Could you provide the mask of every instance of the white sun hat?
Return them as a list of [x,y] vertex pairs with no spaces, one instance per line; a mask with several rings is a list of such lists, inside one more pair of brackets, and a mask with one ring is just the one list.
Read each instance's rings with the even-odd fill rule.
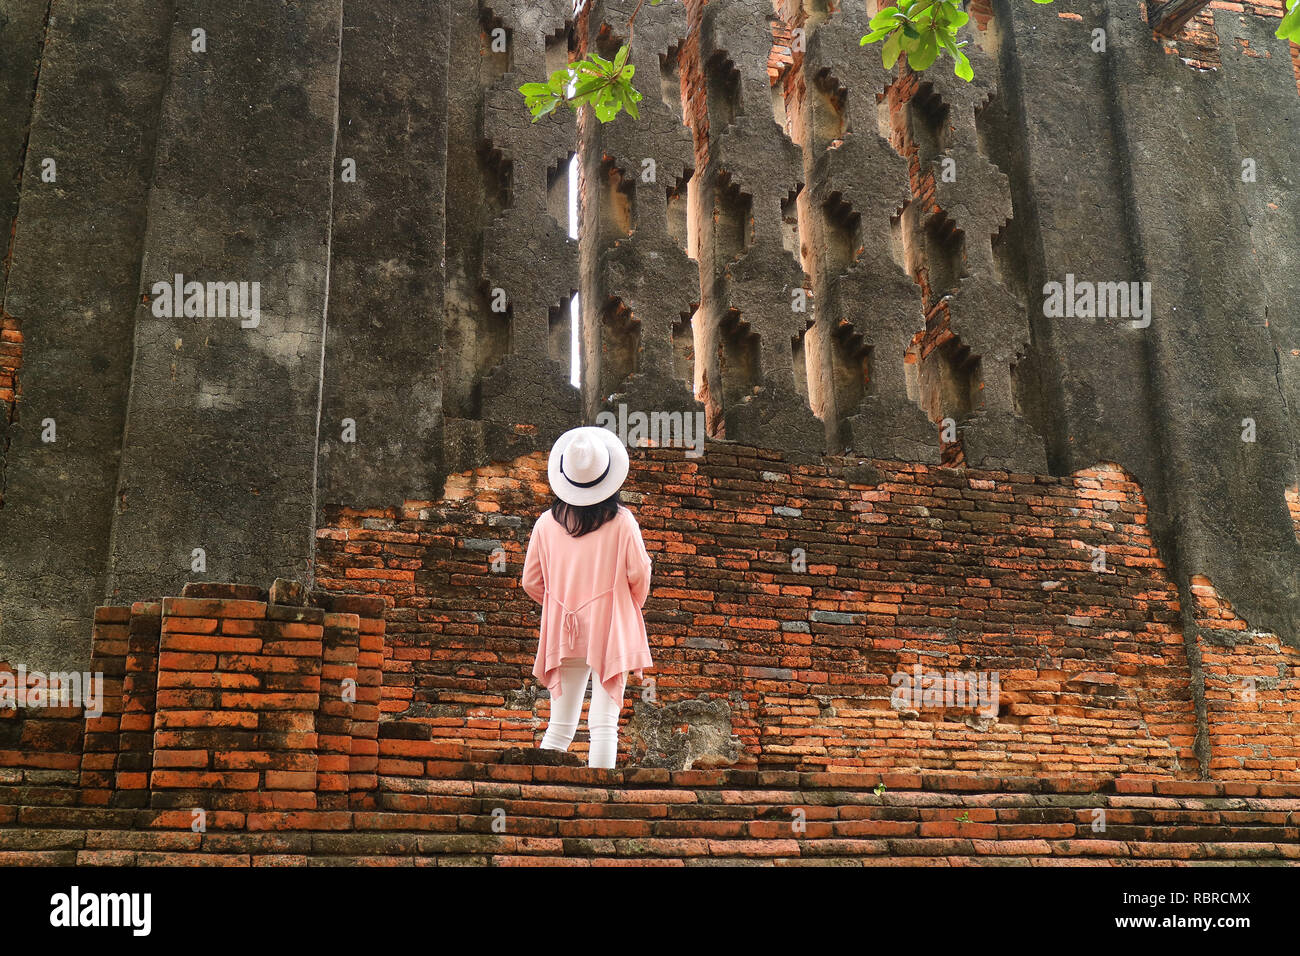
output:
[[558,498],[571,505],[582,506],[596,504],[610,497],[621,487],[629,471],[629,457],[625,446],[616,434],[603,427],[585,426],[569,430],[559,437],[552,449],[548,463],[548,475],[551,488]]

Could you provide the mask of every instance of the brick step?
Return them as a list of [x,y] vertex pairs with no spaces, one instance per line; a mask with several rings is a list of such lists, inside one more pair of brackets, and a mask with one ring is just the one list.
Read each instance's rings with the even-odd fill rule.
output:
[[[792,807],[773,807],[747,815],[729,814],[721,820],[711,807],[650,806],[637,815],[609,811],[623,809],[597,805],[560,804],[553,807],[485,801],[459,807],[456,813],[360,812],[209,814],[206,825],[212,833],[266,833],[356,832],[380,834],[405,831],[492,834],[493,811],[503,809],[509,833],[542,837],[679,839],[776,839],[794,836]],[[1105,832],[1093,832],[1090,818],[1030,822],[1004,817],[988,821],[947,818],[914,819],[838,815],[807,818],[800,841],[856,839],[965,839],[991,841],[1043,840],[1240,843],[1300,843],[1300,827],[1293,825],[1209,825],[1174,822],[1166,824],[1138,825],[1109,822]],[[13,824],[0,830],[0,849],[30,849],[59,834],[96,833],[168,833],[188,838],[191,815],[174,812],[61,810],[55,813],[37,808],[22,808]]]
[[0,805],[13,806],[67,806],[79,804],[81,795],[80,790],[74,787],[8,786],[0,787]]
[[463,779],[495,779],[607,784],[622,786],[662,783],[687,787],[732,785],[737,787],[871,789],[883,783],[887,789],[997,793],[1004,792],[1045,793],[1107,793],[1170,796],[1300,798],[1300,783],[1180,780],[1161,777],[1061,776],[989,776],[958,772],[923,772],[819,771],[750,768],[742,769],[674,770],[633,766],[613,771],[569,766],[540,766],[502,762],[503,751],[474,748],[455,743],[390,737],[401,725],[383,725],[379,742],[379,774],[385,778],[424,777]]
[[583,785],[579,782],[519,783],[471,779],[383,779],[380,806],[398,810],[413,810],[431,806],[424,801],[448,797],[466,797],[625,803],[651,802],[720,804],[724,806],[754,804],[904,806],[923,808],[977,808],[987,810],[1010,808],[1091,808],[1103,805],[1130,813],[1159,811],[1214,813],[1230,812],[1286,814],[1300,812],[1300,799],[1215,797],[1203,798],[1154,797],[1107,794],[980,793],[909,791],[889,791],[829,789],[774,790],[749,787],[691,787],[655,785],[611,787]]
[[881,865],[957,865],[1004,863],[1047,865],[1120,863],[1126,865],[1186,863],[1292,864],[1300,858],[1300,846],[1284,843],[1153,843],[1140,841],[938,840],[774,840],[544,838],[524,836],[414,833],[370,834],[265,834],[231,842],[229,835],[195,834],[199,839],[184,847],[166,839],[180,834],[108,834],[132,839],[116,842],[104,835],[83,833],[20,850],[0,850],[0,866],[47,865],[357,865],[555,864],[566,865],[606,865],[622,862],[670,865],[827,863]]
[[[440,776],[382,777],[375,810],[207,811],[205,833],[191,831],[192,811],[91,807],[59,802],[0,806],[0,865],[307,865],[320,863],[501,865],[551,863],[606,865],[643,861],[662,865],[841,863],[950,865],[973,862],[1048,865],[1061,862],[1162,863],[1285,863],[1300,860],[1300,800],[1295,788],[1265,786],[1280,796],[1225,795],[1230,785],[1198,782],[966,777],[922,774],[856,774],[747,770],[672,771],[640,768],[604,772],[583,767],[518,765],[478,760],[482,752],[418,742],[431,750],[422,769]],[[1091,829],[1098,808],[1105,810],[1105,832]],[[26,796],[28,788],[7,788],[0,796]],[[505,821],[506,833],[492,832],[497,819]]]
[[[1300,860],[1300,786],[1169,780],[999,777],[918,773],[843,773],[742,769],[673,771],[649,768],[601,769],[502,762],[501,753],[436,742],[384,736],[379,745],[410,774],[383,775],[369,810],[206,810],[206,832],[192,832],[193,810],[83,806],[69,787],[0,787],[0,854],[0,865],[298,865],[350,863],[381,865],[502,865],[550,863],[608,865],[641,861],[663,865],[844,863],[953,865],[961,863],[1288,863]],[[1092,831],[1097,809],[1105,811],[1105,831]]]
[[503,793],[490,786],[463,792],[383,793],[379,809],[396,812],[451,813],[470,812],[481,803],[515,802],[543,806],[553,815],[566,806],[589,810],[601,808],[621,816],[645,816],[651,807],[666,806],[670,811],[705,808],[715,818],[751,818],[754,807],[795,806],[805,809],[810,819],[818,817],[825,808],[840,808],[844,817],[877,819],[942,818],[951,812],[968,811],[975,820],[997,819],[1048,822],[1091,818],[1093,808],[1106,807],[1108,821],[1120,823],[1221,823],[1237,825],[1283,825],[1300,821],[1300,807],[1290,800],[1286,809],[1278,809],[1282,801],[1268,801],[1268,808],[1242,806],[1242,802],[1200,800],[1190,805],[1162,799],[1156,805],[1102,795],[1069,799],[975,794],[964,800],[922,793],[897,792],[878,796],[838,792],[810,792],[780,795],[788,799],[774,799],[770,792],[718,791],[668,791],[675,794],[694,794],[695,799],[679,799],[659,805],[647,797],[655,791],[605,791],[550,787],[525,787],[513,793]]

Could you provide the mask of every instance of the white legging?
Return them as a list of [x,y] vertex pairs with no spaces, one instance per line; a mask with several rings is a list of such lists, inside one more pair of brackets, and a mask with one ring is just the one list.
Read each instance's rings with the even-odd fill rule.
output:
[[[561,694],[559,698],[552,698],[550,718],[540,748],[566,751],[575,736],[591,670],[586,661],[580,658],[561,659],[560,668]],[[588,713],[588,727],[590,735],[589,767],[610,769],[614,767],[617,753],[618,723],[623,701],[622,691],[615,699],[608,694],[599,680],[593,680],[591,701]]]

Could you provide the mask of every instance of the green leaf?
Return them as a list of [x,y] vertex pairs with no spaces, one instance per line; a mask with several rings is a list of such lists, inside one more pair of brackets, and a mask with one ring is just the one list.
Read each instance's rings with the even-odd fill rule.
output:
[[556,92],[562,92],[569,84],[573,78],[573,65],[570,65],[551,73],[548,79],[548,85],[550,89]]
[[1300,0],[1297,0],[1288,13],[1283,17],[1275,34],[1276,37],[1284,39],[1294,39],[1300,42]]
[[632,96],[637,92],[627,87],[619,87],[618,89],[620,102],[629,115],[634,119],[639,119],[639,111],[636,102],[639,96]]
[[534,82],[526,83],[519,87],[518,91],[526,97],[533,96],[543,96],[551,94],[551,89],[548,84]]
[[594,104],[594,109],[599,121],[605,123],[612,121],[616,116],[621,106],[615,101],[605,101],[603,102]]
[[622,45],[617,52],[614,62],[614,70],[617,71],[622,69],[627,62],[628,56],[630,51],[628,45]]
[[553,98],[533,109],[533,122],[534,122],[554,111],[558,106],[561,100],[557,98]]
[[901,52],[901,48],[900,43],[901,33],[895,33],[884,45],[882,49],[883,64],[886,69],[892,68],[898,59]]
[[895,14],[900,12],[897,6],[890,6],[879,11],[870,21],[870,26],[874,29],[878,29],[891,22]]
[[574,98],[587,96],[608,83],[605,79],[600,77],[589,77],[578,81],[574,88]]
[[923,71],[932,65],[938,54],[938,44],[933,31],[922,36],[915,52],[909,53],[908,60],[909,67],[917,71]]
[[973,69],[967,56],[959,50],[956,55],[956,63],[954,67],[954,73],[960,78],[968,82],[973,81]]

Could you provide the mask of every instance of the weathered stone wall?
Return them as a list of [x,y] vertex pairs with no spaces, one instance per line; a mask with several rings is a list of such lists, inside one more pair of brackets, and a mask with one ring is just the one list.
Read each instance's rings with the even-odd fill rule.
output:
[[[169,68],[170,4],[133,0],[123,3],[58,4],[8,3],[17,16],[5,19],[5,71],[17,71],[16,101],[7,99],[3,137],[24,135],[25,149],[5,152],[5,177],[20,164],[22,190],[3,227],[8,249],[3,309],[6,340],[11,346],[21,332],[21,366],[14,386],[16,403],[0,417],[0,487],[0,646],[35,663],[86,661],[93,608],[105,600],[119,470],[135,356],[133,341],[140,302],[140,278],[163,89]],[[42,37],[39,66],[33,62],[33,46],[9,34],[23,22],[38,27]],[[153,516],[160,534],[171,522],[163,510]],[[17,119],[24,85],[28,116]],[[178,563],[169,556],[162,574]]]
[[[695,399],[693,385],[699,300],[698,266],[689,258],[693,233],[688,205],[696,166],[691,134],[683,119],[682,44],[691,31],[684,7],[675,4],[638,19],[631,59],[644,88],[639,121],[600,124],[587,114],[578,117],[581,131],[582,352],[583,388],[590,420],[604,410],[617,414],[618,406],[693,414],[705,407]],[[587,46],[610,58],[626,39],[626,25],[637,0],[607,0],[594,4],[581,25]]]
[[[439,489],[442,481],[444,420],[443,320],[441,314],[445,292],[446,195],[449,117],[446,90],[451,27],[448,5],[411,0],[402,4],[345,4],[339,72],[339,120],[335,152],[329,282],[317,487],[320,501],[342,503],[354,500],[357,493],[393,501]],[[393,20],[402,23],[402,43],[394,41]]]
[[[994,8],[1014,40],[1002,50],[1012,109],[990,124],[1017,123],[1026,132],[1021,149],[1008,159],[1018,207],[1032,210],[1010,245],[1032,291],[1050,278],[1131,275],[1151,282],[1156,304],[1150,328],[1134,329],[1124,322],[1061,322],[1031,311],[1051,466],[1054,472],[1105,458],[1122,462],[1150,495],[1154,532],[1184,592],[1192,575],[1205,573],[1251,623],[1296,638],[1300,609],[1300,556],[1287,513],[1284,490],[1296,480],[1296,362],[1293,297],[1295,242],[1294,210],[1278,200],[1291,183],[1284,158],[1298,148],[1296,123],[1263,119],[1296,115],[1286,46],[1274,41],[1272,57],[1246,56],[1240,38],[1256,51],[1270,47],[1265,21],[1216,14],[1224,63],[1219,72],[1190,71],[1174,57],[1153,55],[1144,25],[1112,7],[1076,5],[1081,20],[1056,18],[1029,29],[1020,10]],[[1074,97],[1091,97],[1097,109],[1065,109],[1044,87],[1052,60],[1077,48],[1095,28],[1105,29],[1110,52],[1076,77]],[[1059,120],[1030,126],[1014,116],[1042,116],[1051,103]],[[1243,160],[1257,164],[1258,181],[1242,183]],[[1217,208],[1213,227],[1197,228],[1205,208]],[[1246,419],[1256,425],[1256,441],[1242,441]],[[1090,178],[1064,174],[1080,168],[1097,171]]]
[[[1063,478],[1112,461],[1134,477],[1149,507],[1151,539],[1177,593],[1179,641],[1197,666],[1194,578],[1205,576],[1251,628],[1300,640],[1300,553],[1286,499],[1300,472],[1300,352],[1294,192],[1300,118],[1292,51],[1269,35],[1279,7],[1217,4],[1172,45],[1152,38],[1139,5],[1097,0],[979,4],[969,32],[978,81],[964,85],[940,64],[923,75],[881,70],[876,49],[860,50],[866,2],[695,0],[640,11],[633,49],[644,115],[602,126],[565,111],[531,124],[515,89],[583,50],[617,47],[635,3],[599,0],[575,14],[567,0],[252,4],[11,0],[1,4],[0,161],[22,172],[0,183],[8,246],[0,291],[0,650],[43,666],[86,662],[94,606],[158,599],[194,582],[315,577],[318,521],[439,499],[449,475],[543,451],[560,431],[614,408],[705,413],[710,434],[814,465],[825,453]],[[1040,290],[1068,274],[1101,282],[1152,282],[1152,323],[1045,317]],[[190,282],[260,282],[261,322],[244,328],[236,316],[157,315],[153,285],[180,273]],[[571,297],[580,294],[579,386],[570,385]],[[577,155],[580,237],[568,235],[569,163]]]

